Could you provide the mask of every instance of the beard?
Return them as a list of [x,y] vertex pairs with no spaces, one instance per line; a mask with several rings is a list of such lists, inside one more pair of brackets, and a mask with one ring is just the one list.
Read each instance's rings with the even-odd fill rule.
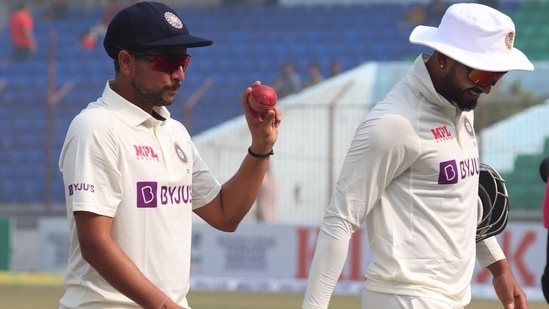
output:
[[149,88],[143,83],[135,79],[131,79],[131,84],[134,90],[143,98],[152,103],[153,106],[168,106],[172,104],[174,100],[173,96],[168,99],[165,98],[165,91],[177,91],[181,85],[181,83],[174,84],[173,86],[165,88],[158,90],[153,90]]
[[450,92],[450,102],[451,102],[461,111],[470,111],[476,108],[478,101],[477,99],[471,100],[464,99],[460,91]]
[[444,82],[448,87],[445,95],[442,95],[461,111],[470,111],[476,108],[478,103],[478,99],[468,99],[464,98],[464,93],[467,91],[471,91],[481,93],[483,93],[476,88],[463,89],[458,87],[457,81],[455,77],[454,70],[445,77]]

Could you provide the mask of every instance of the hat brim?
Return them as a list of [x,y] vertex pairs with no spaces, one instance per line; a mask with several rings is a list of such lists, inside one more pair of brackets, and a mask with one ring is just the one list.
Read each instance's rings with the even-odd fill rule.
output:
[[198,47],[202,47],[212,45],[214,41],[187,34],[182,34],[180,35],[167,37],[162,39],[149,42],[141,45],[141,47],[151,47],[172,46],[184,46],[189,48]]
[[459,62],[469,67],[480,70],[494,72],[505,72],[513,70],[517,70],[534,71],[534,66],[522,52],[514,47],[509,53],[488,54],[480,55],[448,44],[442,39],[438,37],[438,28],[434,27],[419,25],[411,33],[409,39],[411,43],[426,46],[438,51]]

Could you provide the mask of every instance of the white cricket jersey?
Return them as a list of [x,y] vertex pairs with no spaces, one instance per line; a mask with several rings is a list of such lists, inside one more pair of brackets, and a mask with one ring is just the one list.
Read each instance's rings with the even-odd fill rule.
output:
[[157,119],[115,93],[107,83],[102,97],[88,105],[70,124],[61,154],[59,164],[64,179],[70,238],[70,254],[64,281],[66,292],[60,301],[63,308],[137,308],[136,304],[112,288],[81,256],[73,215],[73,211],[86,211],[113,218],[112,236],[145,276],[181,306],[188,308],[186,297],[189,286],[192,210],[210,202],[220,192],[220,185],[199,156],[186,129],[180,122],[173,120],[165,107],[155,107],[156,113],[165,121]]
[[365,288],[375,292],[435,298],[460,308],[470,301],[470,286],[476,254],[483,267],[505,257],[493,237],[475,246],[478,200],[479,154],[473,124],[473,112],[461,112],[435,91],[424,63],[428,55],[418,57],[408,73],[367,115],[358,128],[347,154],[320,232],[310,272],[303,308],[327,308],[331,293],[344,264],[351,234],[364,222],[367,230],[372,260],[365,270]]

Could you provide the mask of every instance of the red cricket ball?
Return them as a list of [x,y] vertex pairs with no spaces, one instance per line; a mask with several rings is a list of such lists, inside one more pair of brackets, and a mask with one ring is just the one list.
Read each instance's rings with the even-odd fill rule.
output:
[[263,113],[268,111],[274,108],[277,102],[277,96],[276,92],[272,87],[265,85],[258,85],[252,89],[251,93],[248,97],[248,101],[252,109],[257,112]]

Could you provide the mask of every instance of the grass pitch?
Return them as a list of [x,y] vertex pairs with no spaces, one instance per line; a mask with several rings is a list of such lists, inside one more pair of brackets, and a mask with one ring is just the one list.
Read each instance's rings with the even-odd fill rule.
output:
[[[0,272],[0,308],[21,309],[56,309],[64,292],[61,275],[57,275],[34,273],[18,273]],[[294,309],[301,308],[303,293],[269,293],[222,291],[191,291],[188,296],[189,302],[193,309]],[[335,295],[331,298],[330,309],[360,309],[361,300],[359,295]],[[484,300],[474,300],[466,309],[501,309],[502,305],[498,301]],[[529,302],[529,309],[548,309],[549,305],[543,302]]]
[[[258,293],[214,291],[191,291],[188,296],[191,306],[195,309],[292,309],[300,308],[303,295],[299,294]],[[4,284],[0,286],[0,299],[2,308],[19,309],[51,309],[58,308],[58,302],[63,293],[63,288],[58,285],[42,285]],[[334,295],[331,300],[330,309],[360,309],[360,296],[346,296]],[[474,300],[466,309],[502,309],[500,302],[495,301]],[[529,303],[529,309],[545,309],[549,308],[548,304],[542,303]]]

